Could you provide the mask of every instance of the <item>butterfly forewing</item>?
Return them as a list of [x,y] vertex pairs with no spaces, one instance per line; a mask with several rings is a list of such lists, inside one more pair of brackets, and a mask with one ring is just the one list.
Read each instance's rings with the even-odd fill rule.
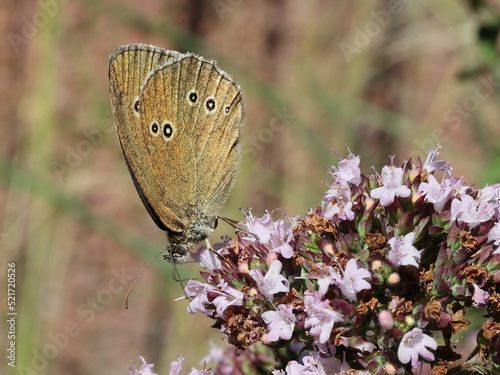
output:
[[147,149],[142,132],[141,121],[142,104],[140,102],[140,97],[144,84],[154,71],[169,62],[176,60],[182,54],[152,46],[140,44],[134,44],[120,47],[110,56],[109,79],[113,112],[116,126],[123,154],[135,184],[143,202],[151,216],[158,226],[163,229],[170,225],[172,230],[182,230],[181,224],[171,212],[161,213],[156,211],[153,201],[159,192],[158,183],[154,178],[153,166],[147,154]]

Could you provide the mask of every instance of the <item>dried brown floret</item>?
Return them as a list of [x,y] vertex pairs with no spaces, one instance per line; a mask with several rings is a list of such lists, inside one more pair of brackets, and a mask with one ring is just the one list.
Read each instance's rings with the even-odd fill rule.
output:
[[452,314],[452,319],[451,326],[453,334],[455,334],[462,331],[463,330],[467,329],[470,323],[471,322],[466,319],[465,320],[465,315],[463,310],[459,310]]
[[278,298],[276,298],[275,304],[277,305],[281,304],[290,305],[295,309],[303,309],[304,304],[304,300],[300,297],[298,291],[292,288],[291,292],[286,293],[282,296]]
[[397,296],[393,296],[391,301],[388,306],[390,311],[393,316],[404,315],[405,315],[411,311],[413,306],[411,302]]
[[469,253],[472,252],[476,249],[476,245],[477,241],[475,237],[470,235],[471,231],[461,231],[460,236],[460,240],[462,244],[462,245]]
[[382,234],[378,233],[372,234],[374,233],[367,233],[365,237],[365,241],[371,250],[379,250],[385,247],[387,240]]
[[431,375],[443,375],[447,374],[448,370],[445,365],[437,365],[439,366],[434,366],[431,371]]
[[331,333],[330,339],[330,343],[336,346],[340,346],[343,345],[345,340],[342,337],[344,333],[344,329],[339,327],[340,328],[336,328],[334,327]]
[[420,278],[422,283],[422,286],[425,291],[429,292],[433,289],[432,288],[434,281],[434,266],[432,263],[429,269],[430,270],[424,271],[422,270],[420,274]]
[[488,310],[492,315],[496,317],[500,317],[500,293],[495,292],[491,292],[488,300],[489,304],[488,306]]
[[360,315],[364,315],[366,314],[370,311],[375,309],[379,304],[379,302],[377,298],[373,297],[369,301],[365,302],[366,301],[361,301],[357,308],[358,313],[362,314]]
[[490,339],[500,336],[500,323],[496,322],[491,319],[490,319],[483,324],[483,334],[485,338]]
[[487,270],[480,266],[472,265],[473,266],[468,266],[464,268],[461,272],[461,276],[465,278],[468,283],[472,283],[481,284],[489,278],[489,274]]
[[315,233],[322,235],[328,234],[333,236],[337,231],[331,222],[313,212],[314,213],[309,213],[306,217],[299,221],[295,228],[293,230],[293,235],[297,238],[298,232],[307,231],[312,231]]
[[441,312],[441,307],[442,307],[440,302],[434,300],[434,298],[431,298],[431,301],[425,305],[424,312],[424,316],[426,320],[437,320]]
[[228,318],[227,323],[228,327],[225,331],[228,337],[228,342],[238,348],[244,348],[254,343],[259,341],[265,332],[265,329],[259,323],[255,315],[251,312],[247,315],[243,314],[231,306],[224,311],[224,313]]

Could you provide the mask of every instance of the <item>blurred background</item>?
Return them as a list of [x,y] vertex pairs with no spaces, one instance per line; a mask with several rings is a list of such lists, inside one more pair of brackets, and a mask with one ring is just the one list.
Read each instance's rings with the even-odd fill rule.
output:
[[[140,42],[213,58],[240,83],[248,111],[243,136],[243,159],[237,182],[222,215],[241,220],[240,208],[252,207],[256,216],[279,207],[290,215],[305,215],[308,209],[320,203],[329,181],[328,166],[339,161],[331,149],[346,157],[345,145],[361,157],[364,174],[389,162],[388,155],[396,155],[396,165],[411,157],[425,158],[428,148],[441,144],[441,157],[452,163],[455,175],[479,186],[500,181],[500,128],[498,56],[499,47],[500,5],[498,1],[385,1],[363,2],[341,1],[243,1],[239,0],[183,1],[147,1],[7,0],[0,2],[0,183],[1,253],[0,278],[6,286],[8,263],[16,263],[16,369],[5,366],[3,353],[0,366],[10,374],[127,374],[129,364],[143,354],[159,374],[168,374],[170,362],[183,355],[186,373],[208,353],[208,337],[224,346],[222,336],[206,316],[186,314],[187,300],[173,301],[184,295],[168,263],[159,260],[145,273],[131,294],[128,311],[124,307],[124,293],[146,264],[165,244],[164,234],[155,226],[139,199],[121,154],[111,114],[107,74],[109,54],[119,45]],[[2,297],[2,352],[6,354],[7,304]],[[178,267],[182,278],[197,277],[199,268],[193,263]],[[211,240],[212,244],[233,230],[222,222]]]

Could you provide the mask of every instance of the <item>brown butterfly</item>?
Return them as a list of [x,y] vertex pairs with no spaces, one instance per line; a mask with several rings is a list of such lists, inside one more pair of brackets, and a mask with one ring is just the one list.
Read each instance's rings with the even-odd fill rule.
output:
[[159,228],[167,232],[168,241],[166,258],[175,263],[182,263],[187,259],[192,245],[206,238],[213,230],[218,212],[223,206],[234,183],[240,159],[240,134],[245,114],[245,108],[239,86],[230,75],[220,69],[214,61],[188,53],[184,54],[144,44],[131,44],[119,47],[110,57],[109,78],[113,114],[123,154],[135,185],[144,205]]

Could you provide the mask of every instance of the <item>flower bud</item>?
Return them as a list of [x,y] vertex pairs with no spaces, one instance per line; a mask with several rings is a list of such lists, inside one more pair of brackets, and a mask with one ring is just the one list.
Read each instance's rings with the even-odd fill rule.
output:
[[238,264],[238,269],[240,273],[244,274],[248,274],[249,272],[249,267],[248,263],[244,262],[246,263],[242,263]]
[[386,363],[385,368],[386,374],[391,375],[392,375],[396,374],[397,370],[397,368],[394,364],[390,363]]
[[368,210],[375,204],[375,200],[371,198],[367,198],[369,199],[366,199],[365,204],[365,209]]
[[410,327],[414,325],[415,323],[415,318],[411,315],[407,315],[405,318],[405,323]]
[[386,310],[384,310],[380,312],[378,316],[379,322],[383,329],[387,330],[391,330],[394,326],[394,320],[391,313]]
[[391,286],[396,286],[401,282],[401,278],[399,274],[396,272],[394,272],[389,275],[388,281]]
[[371,267],[373,271],[377,271],[382,266],[382,262],[379,260],[374,260],[372,263]]
[[254,287],[253,287],[249,289],[248,293],[248,297],[252,298],[256,297],[259,293],[258,289]]
[[409,180],[412,182],[414,182],[416,178],[420,176],[421,172],[421,170],[420,168],[416,168],[411,170],[409,176]]
[[414,205],[420,198],[422,198],[423,195],[420,193],[414,193],[411,200]]
[[331,243],[332,242],[326,241],[322,242],[324,243],[320,243],[322,251],[326,254],[333,257],[334,255],[333,247]]

